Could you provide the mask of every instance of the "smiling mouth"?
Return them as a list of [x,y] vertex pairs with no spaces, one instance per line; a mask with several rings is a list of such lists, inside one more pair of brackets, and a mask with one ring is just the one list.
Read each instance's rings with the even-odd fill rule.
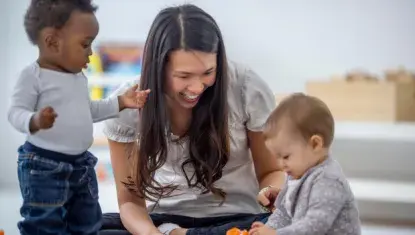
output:
[[200,97],[202,95],[189,95],[182,93],[180,93],[181,95],[184,99],[185,100],[188,102],[192,103],[197,101]]

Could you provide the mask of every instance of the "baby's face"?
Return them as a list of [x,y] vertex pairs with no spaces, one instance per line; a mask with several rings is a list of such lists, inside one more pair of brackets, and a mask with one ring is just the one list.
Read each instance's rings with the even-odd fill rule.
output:
[[298,179],[302,177],[307,170],[316,165],[317,165],[321,158],[316,152],[315,149],[309,141],[305,141],[300,135],[294,132],[288,128],[282,128],[273,138],[267,139],[265,143],[269,151],[278,159],[280,164],[285,172],[293,178]]
[[92,53],[91,45],[98,33],[99,29],[99,25],[97,20],[94,14],[90,13],[85,13],[76,11],[71,14],[71,16],[65,27],[61,31],[61,36],[60,57],[62,58],[60,62],[60,66],[73,73],[77,73],[81,71],[86,67],[89,62],[89,57]]

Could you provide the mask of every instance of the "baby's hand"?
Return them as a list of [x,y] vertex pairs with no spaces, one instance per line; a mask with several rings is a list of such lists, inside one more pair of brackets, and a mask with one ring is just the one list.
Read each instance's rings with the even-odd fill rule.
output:
[[43,129],[47,129],[52,128],[56,118],[58,116],[57,114],[52,107],[48,106],[38,111],[33,117],[31,121],[31,132],[33,133],[39,130]]
[[249,230],[249,235],[275,235],[276,233],[277,232],[273,229],[267,226],[261,222],[254,222],[251,227],[250,232]]
[[275,208],[274,209],[274,204],[280,190],[281,189],[272,186],[268,186],[260,191],[257,196],[257,199],[258,201],[265,211],[268,211],[273,212]]
[[137,109],[143,108],[147,100],[148,95],[151,91],[149,89],[142,91],[144,90],[138,90],[139,86],[137,84],[127,90],[123,95],[119,96],[119,101],[120,111],[126,108],[130,108]]

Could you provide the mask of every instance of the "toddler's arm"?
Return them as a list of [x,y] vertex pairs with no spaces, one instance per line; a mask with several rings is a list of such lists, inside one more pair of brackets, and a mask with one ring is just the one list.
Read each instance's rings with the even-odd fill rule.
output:
[[8,120],[12,126],[20,132],[27,134],[31,134],[33,130],[31,130],[30,126],[31,120],[35,112],[35,108],[38,101],[39,89],[38,78],[28,70],[24,70],[21,74],[17,81],[13,90],[11,101],[11,105],[8,111]]
[[277,230],[277,235],[315,235],[326,234],[331,227],[335,219],[338,215],[346,200],[345,196],[346,194],[344,187],[338,180],[326,178],[320,178],[313,186],[309,200],[307,213],[303,219],[294,222],[288,226]]
[[150,90],[138,90],[138,83],[126,89],[122,95],[117,96],[113,96],[103,100],[97,101],[91,101],[91,111],[94,122],[102,121],[111,118],[116,117],[121,110],[128,108],[135,109],[139,109],[143,107],[146,102],[148,94],[150,93]]
[[90,101],[90,107],[92,118],[94,123],[102,121],[107,119],[116,117],[118,114],[120,110],[119,109],[119,104],[118,97],[116,96],[112,96],[105,99],[100,100],[96,101]]

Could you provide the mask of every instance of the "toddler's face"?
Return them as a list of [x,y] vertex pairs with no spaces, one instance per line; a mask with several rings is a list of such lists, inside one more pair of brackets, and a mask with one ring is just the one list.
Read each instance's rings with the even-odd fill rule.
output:
[[[306,171],[312,167],[318,164],[322,157],[320,153],[322,147],[315,144],[316,142],[312,139],[308,141],[304,140],[304,138],[295,132],[294,132],[288,128],[281,128],[276,135],[269,139],[267,139],[265,143],[269,151],[278,159],[280,164],[285,172],[293,178],[297,179],[301,178]],[[316,136],[311,137],[314,138],[321,138]]]
[[84,13],[76,11],[72,13],[72,14],[69,20],[65,26],[61,31],[61,36],[59,42],[60,43],[59,47],[60,59],[61,57],[60,65],[66,70],[70,72],[75,73],[81,72],[83,68],[86,68],[89,61],[89,57],[92,53],[91,45],[93,41],[98,34],[99,28],[98,22],[94,14],[90,13]]

